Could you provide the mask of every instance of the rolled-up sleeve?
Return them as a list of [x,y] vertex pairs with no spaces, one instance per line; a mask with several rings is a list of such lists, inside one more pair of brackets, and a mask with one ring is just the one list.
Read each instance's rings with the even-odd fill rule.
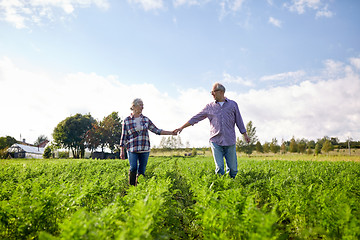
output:
[[191,125],[193,125],[203,120],[208,117],[208,107],[207,105],[204,109],[194,116],[188,121]]
[[162,131],[162,129],[157,128],[152,122],[149,118],[149,125],[148,129],[152,132],[158,135],[160,135]]
[[238,106],[236,102],[233,102],[235,107],[235,119],[236,125],[238,128],[241,134],[244,134],[246,131],[246,129],[244,125],[242,117],[239,110]]
[[127,137],[126,125],[124,121],[124,124],[122,126],[122,130],[120,142],[120,147],[126,147]]

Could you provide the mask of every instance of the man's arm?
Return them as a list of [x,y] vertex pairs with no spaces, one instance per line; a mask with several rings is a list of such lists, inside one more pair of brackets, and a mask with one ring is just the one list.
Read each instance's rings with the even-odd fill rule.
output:
[[173,132],[176,134],[180,134],[183,129],[192,125],[188,122],[186,123],[181,127],[177,129],[176,128]]
[[200,121],[204,120],[208,115],[208,104],[203,110],[194,116],[187,122],[181,127],[173,131],[174,133],[179,134],[183,129],[193,125],[199,122]]

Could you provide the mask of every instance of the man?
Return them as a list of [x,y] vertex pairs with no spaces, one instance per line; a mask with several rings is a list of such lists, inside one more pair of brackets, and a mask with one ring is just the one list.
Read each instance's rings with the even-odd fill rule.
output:
[[215,101],[207,104],[203,110],[193,117],[181,127],[173,131],[176,133],[180,133],[185,128],[195,124],[207,118],[209,119],[211,128],[210,131],[210,143],[216,167],[215,172],[216,174],[225,175],[224,162],[224,156],[226,161],[226,170],[229,171],[230,178],[235,178],[238,171],[237,168],[236,143],[235,123],[240,132],[245,137],[246,142],[250,142],[250,139],[247,134],[237,103],[225,97],[225,87],[219,83],[214,83],[211,93]]

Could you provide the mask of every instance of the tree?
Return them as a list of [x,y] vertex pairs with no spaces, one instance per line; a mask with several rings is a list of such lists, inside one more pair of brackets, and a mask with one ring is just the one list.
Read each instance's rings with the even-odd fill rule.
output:
[[52,151],[50,146],[47,146],[44,150],[43,157],[46,159],[51,158],[52,152]]
[[17,143],[17,140],[14,138],[10,136],[5,136],[7,137],[0,137],[0,149],[3,149],[11,147],[13,144]]
[[59,123],[55,128],[53,132],[53,137],[55,146],[59,148],[66,148],[72,151],[74,158],[84,157],[85,145],[85,136],[88,130],[92,128],[92,124],[96,121],[90,114],[84,115],[78,113],[78,114],[69,117]]
[[250,142],[248,143],[243,139],[237,138],[236,146],[238,150],[243,152],[249,155],[251,155],[254,149],[255,149],[255,145],[258,140],[258,138],[256,135],[256,127],[253,126],[252,121],[249,121],[246,126],[246,132],[250,139]]
[[117,149],[121,137],[122,127],[122,119],[118,116],[118,112],[112,112],[109,116],[104,117],[102,121],[96,121],[92,123],[92,128],[88,130],[85,136],[86,144],[87,148],[92,151],[96,150],[100,146],[103,153],[106,146],[111,150],[112,154],[116,148]]
[[40,135],[34,143],[35,146],[38,146],[45,141],[49,141],[47,137],[44,135]]
[[307,145],[308,148],[315,149],[315,145],[316,145],[314,140],[312,140],[308,142]]
[[321,153],[321,148],[323,147],[319,144],[321,143],[316,143],[315,148],[315,155],[317,155]]
[[263,147],[260,142],[261,141],[257,141],[256,145],[255,146],[256,151],[260,153],[263,153],[264,151]]
[[104,129],[103,133],[104,141],[107,147],[113,152],[118,146],[121,137],[122,129],[122,121],[120,117],[118,116],[118,112],[112,112],[110,115],[106,116],[100,124],[100,126]]
[[179,134],[177,137],[173,136],[166,137],[162,137],[161,142],[160,140],[159,148],[168,149],[168,150],[173,149],[182,148],[183,146],[180,136]]
[[270,144],[270,148],[271,152],[276,153],[280,150],[280,147],[277,143],[277,139],[275,138],[273,138],[271,143]]
[[298,152],[298,145],[294,137],[290,140],[289,151],[292,153]]
[[287,148],[286,143],[285,141],[282,141],[282,143],[280,147],[280,150],[281,154],[285,154],[287,152]]
[[332,150],[333,150],[333,146],[330,140],[326,140],[323,145],[321,150],[326,153],[327,153]]
[[102,130],[100,126],[99,125],[98,121],[96,121],[92,123],[92,127],[86,132],[85,137],[86,147],[92,152],[98,148],[102,141]]
[[269,153],[270,151],[270,143],[269,142],[265,142],[263,146],[263,148],[265,153]]
[[307,140],[303,139],[299,141],[298,144],[298,152],[301,153],[305,153],[306,151],[306,141]]
[[313,150],[312,149],[308,144],[306,153],[309,155],[313,154]]
[[331,139],[330,140],[332,145],[335,146],[333,145],[338,145],[340,141],[339,140],[337,137],[331,137]]

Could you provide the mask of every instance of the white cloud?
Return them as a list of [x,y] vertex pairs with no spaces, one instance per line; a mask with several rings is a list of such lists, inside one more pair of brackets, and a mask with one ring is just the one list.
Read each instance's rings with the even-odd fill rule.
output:
[[[211,98],[209,92],[202,89],[191,89],[180,91],[180,96],[176,98],[169,97],[168,94],[160,92],[154,85],[146,83],[137,85],[126,85],[116,76],[101,76],[95,73],[73,73],[62,76],[54,76],[44,72],[36,72],[18,67],[12,60],[4,56],[0,60],[0,84],[2,103],[8,102],[1,107],[5,117],[0,118],[0,136],[9,135],[19,139],[20,134],[30,143],[34,142],[39,135],[44,134],[50,138],[53,130],[59,122],[68,117],[77,113],[90,113],[95,119],[101,119],[114,111],[118,111],[120,116],[124,118],[130,114],[130,106],[133,99],[139,97],[144,100],[144,114],[150,118],[157,127],[167,130],[173,130],[183,125],[193,115],[200,111]],[[192,146],[207,146],[209,129],[205,121],[195,127],[187,129],[181,136],[183,142],[189,141]],[[151,133],[152,145],[158,145],[162,137]]]
[[173,3],[175,7],[181,6],[184,5],[188,5],[190,6],[195,5],[199,5],[203,2],[205,1],[203,0],[204,1],[196,0],[174,0]]
[[350,62],[354,67],[355,65],[356,69],[360,70],[360,58],[350,58]]
[[291,2],[293,3],[289,4],[291,3],[285,3],[285,6],[289,8],[290,11],[296,12],[299,14],[303,14],[307,8],[315,10],[319,8],[321,4],[321,0],[292,0]]
[[231,75],[227,73],[223,73],[223,80],[221,80],[225,83],[234,83],[250,87],[254,85],[253,84],[251,81],[247,80],[245,80],[241,77],[237,77],[231,76]]
[[304,77],[306,73],[304,71],[300,70],[299,71],[293,72],[279,73],[279,74],[264,76],[260,78],[260,81],[275,81],[284,80],[293,79],[297,80],[300,78]]
[[293,12],[297,12],[298,14],[302,14],[306,12],[306,10],[312,10],[316,11],[316,17],[332,17],[333,13],[329,10],[328,9],[328,4],[324,4],[324,1],[320,0],[292,0],[291,3],[286,3],[283,5],[289,9],[289,10]]
[[328,11],[328,6],[326,5],[322,10],[321,8],[318,12],[317,10],[316,16],[317,18],[321,17],[325,17],[330,18],[335,14],[329,10]]
[[246,0],[235,0],[231,3],[230,8],[232,11],[236,11],[240,10],[242,6],[245,1]]
[[[277,136],[278,140],[284,139],[289,140],[293,135],[297,138],[316,139],[325,136],[329,136],[338,137],[344,141],[349,135],[355,139],[360,139],[360,130],[357,123],[360,119],[360,100],[357,95],[360,90],[360,77],[351,66],[329,60],[325,62],[325,71],[319,76],[313,76],[312,79],[318,81],[304,81],[299,84],[285,87],[279,87],[265,90],[252,91],[239,97],[244,103],[244,108],[252,120],[255,119],[254,123],[257,128],[260,139],[271,141],[271,136]],[[328,70],[333,73],[330,79],[326,73]]]
[[307,81],[300,83],[302,84],[288,87],[280,87],[267,90],[252,91],[238,97],[238,101],[244,102],[242,108],[249,120],[253,120],[254,124],[257,128],[257,133],[260,139],[264,141],[270,141],[274,136],[280,141],[282,139],[289,140],[293,135],[297,138],[303,138],[315,140],[324,136],[333,136],[345,140],[349,135],[355,139],[360,139],[360,130],[357,125],[360,119],[360,101],[358,100],[357,93],[360,89],[360,80],[359,75],[349,75],[344,78],[327,81],[321,81],[314,83]]
[[[41,24],[45,20],[54,21],[58,19],[62,19],[67,16],[71,16],[76,8],[85,8],[94,5],[102,9],[109,9],[109,4],[107,0],[39,0],[34,1],[20,0],[0,0],[0,15],[2,15],[1,20],[8,22],[12,24],[19,29],[28,27],[28,24]],[[62,11],[57,11],[58,8]]]
[[331,60],[333,59],[329,59],[323,62],[325,67],[323,71],[323,76],[327,78],[331,78],[334,77],[339,76],[339,75],[344,73],[344,63],[337,61]]
[[220,14],[219,19],[221,20],[230,13],[234,13],[239,11],[241,10],[243,5],[245,1],[246,0],[224,0],[220,1]]
[[[3,114],[0,120],[0,136],[10,135],[18,139],[20,135],[29,142],[34,142],[39,135],[44,134],[50,138],[54,128],[62,120],[71,115],[78,113],[86,114],[90,112],[93,117],[101,119],[116,110],[123,119],[129,114],[131,101],[138,96],[144,100],[144,115],[148,116],[157,127],[167,130],[172,130],[181,126],[213,99],[207,89],[184,89],[178,90],[178,96],[174,97],[160,91],[152,84],[146,83],[135,85],[123,84],[120,76],[101,76],[95,73],[75,73],[58,76],[50,73],[25,69],[18,66],[13,60],[6,57],[0,57],[0,84],[2,104],[1,110]],[[360,100],[358,96],[360,89],[360,77],[356,65],[360,60],[356,58],[350,60],[352,65],[342,64],[342,71],[338,70],[339,64],[327,64],[325,68],[335,67],[340,74],[329,79],[322,75],[313,77],[319,81],[303,81],[296,85],[258,90],[252,90],[243,94],[237,93],[235,89],[227,88],[227,96],[231,99],[236,100],[238,104],[245,123],[251,120],[257,129],[257,135],[262,142],[269,141],[273,138],[289,140],[293,135],[297,138],[316,139],[326,135],[337,137],[343,140],[350,136],[355,140],[360,140],[360,130],[358,126],[360,119]],[[181,133],[182,143],[190,142],[191,146],[208,146],[209,134],[209,124],[207,119],[194,126],[186,129]],[[162,136],[150,134],[152,145],[158,145]]]
[[279,20],[272,17],[269,17],[269,18],[268,22],[273,25],[280,28],[282,26],[282,22]]
[[164,5],[163,0],[128,0],[129,3],[132,4],[140,5],[145,11],[156,10],[165,8],[164,7]]

